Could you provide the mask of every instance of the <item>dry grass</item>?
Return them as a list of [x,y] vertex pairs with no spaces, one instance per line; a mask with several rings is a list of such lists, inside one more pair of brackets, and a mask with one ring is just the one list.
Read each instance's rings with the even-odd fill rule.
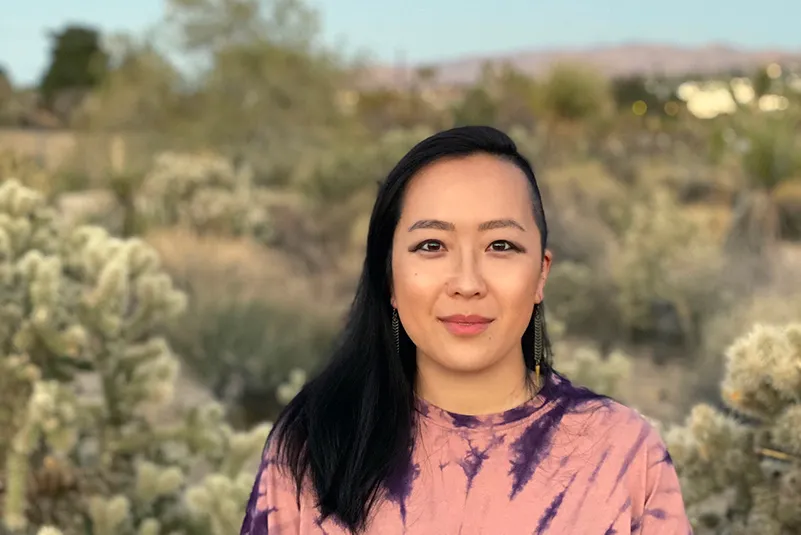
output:
[[74,132],[66,130],[53,131],[12,128],[8,129],[4,128],[0,130],[0,146],[20,156],[36,158],[42,164],[45,169],[52,171],[58,168],[70,158],[77,144],[77,137]]
[[155,248],[160,255],[164,266],[180,285],[185,286],[198,298],[205,300],[231,300],[242,301],[254,298],[265,299],[275,303],[291,303],[305,301],[322,306],[337,307],[337,281],[332,277],[313,278],[298,276],[296,267],[291,260],[281,253],[267,248],[249,239],[214,236],[200,236],[186,229],[167,229],[150,232],[142,238]]
[[625,393],[625,402],[635,407],[648,416],[663,422],[681,422],[692,404],[697,401],[693,395],[697,373],[692,367],[677,361],[670,361],[660,365],[644,355],[633,359],[630,381],[622,387]]

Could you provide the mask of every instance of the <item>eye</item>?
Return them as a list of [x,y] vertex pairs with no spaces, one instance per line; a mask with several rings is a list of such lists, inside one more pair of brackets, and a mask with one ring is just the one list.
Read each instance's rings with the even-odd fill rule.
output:
[[490,249],[494,252],[498,252],[517,251],[520,249],[509,242],[504,240],[499,240],[490,244]]
[[413,251],[421,251],[434,253],[437,252],[441,252],[444,246],[440,241],[436,240],[428,240],[423,242],[422,242],[415,247]]

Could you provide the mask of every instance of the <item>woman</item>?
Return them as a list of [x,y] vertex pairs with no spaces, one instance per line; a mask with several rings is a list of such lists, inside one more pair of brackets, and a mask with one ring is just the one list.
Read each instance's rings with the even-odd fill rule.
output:
[[265,446],[264,455],[242,525],[241,535],[290,534],[470,535],[475,534],[618,534],[669,535],[690,533],[677,476],[664,445],[656,431],[632,409],[572,384],[554,370],[544,320],[543,293],[552,258],[547,246],[547,227],[537,182],[529,164],[506,135],[490,127],[464,127],[442,132],[419,143],[399,162],[382,185],[370,221],[365,263],[348,321],[329,366],[300,392],[281,414]]

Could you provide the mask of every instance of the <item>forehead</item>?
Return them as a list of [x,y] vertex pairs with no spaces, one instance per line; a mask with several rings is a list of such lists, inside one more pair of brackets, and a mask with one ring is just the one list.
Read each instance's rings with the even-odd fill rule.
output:
[[455,222],[459,220],[472,221],[506,217],[529,220],[533,219],[530,189],[527,178],[521,169],[512,163],[491,155],[480,154],[464,157],[440,160],[425,168],[410,180],[405,191],[401,219],[424,217],[437,218]]

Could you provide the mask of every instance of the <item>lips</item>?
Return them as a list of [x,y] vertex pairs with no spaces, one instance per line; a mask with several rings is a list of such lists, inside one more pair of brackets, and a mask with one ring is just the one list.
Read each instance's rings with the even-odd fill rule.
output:
[[467,324],[487,324],[494,320],[478,315],[452,315],[450,316],[440,317],[439,319],[444,322],[460,323]]
[[479,315],[452,315],[438,318],[443,324],[448,331],[457,336],[467,336],[479,334],[487,329],[489,325],[493,320]]

